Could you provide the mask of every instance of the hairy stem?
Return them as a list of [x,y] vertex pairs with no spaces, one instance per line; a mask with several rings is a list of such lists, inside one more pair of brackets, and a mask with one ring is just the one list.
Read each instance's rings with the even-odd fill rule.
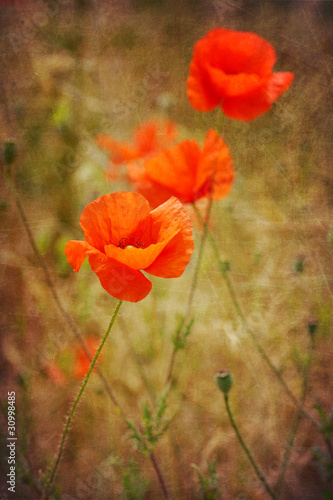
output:
[[[201,239],[195,270],[194,272],[185,312],[180,325],[178,328],[176,336],[175,343],[180,339],[184,328],[189,318],[194,297],[195,290],[197,285],[200,268],[201,261],[208,232],[208,226],[210,215],[212,203],[212,198],[210,197],[208,204],[206,213],[205,222],[203,222],[204,231]],[[170,382],[177,353],[179,349],[174,345],[169,364],[167,374],[165,381],[165,386]]]
[[[28,237],[29,242],[40,266],[43,270],[45,276],[45,280],[50,290],[56,304],[60,312],[66,323],[83,349],[90,362],[92,362],[93,358],[83,339],[75,322],[63,306],[44,260],[35,243],[33,235],[22,203],[18,192],[9,173],[7,174],[6,179],[11,192],[14,198]],[[94,367],[98,375],[102,381],[106,391],[117,411],[125,421],[126,417],[125,413],[112,390],[99,366]],[[162,491],[165,484],[160,470],[158,476]],[[154,468],[155,472],[157,472],[155,466]]]
[[[44,273],[46,283],[50,290],[54,300],[64,320],[81,346],[89,360],[92,361],[93,358],[85,342],[82,337],[76,324],[64,307],[61,301],[54,284],[48,269],[41,254],[38,249],[34,240],[26,214],[18,192],[14,184],[10,175],[7,175],[6,178],[11,192],[15,199],[17,207],[19,212],[31,246],[38,262]],[[119,408],[118,402],[111,388],[99,367],[95,367],[97,372],[104,385],[105,389],[115,406]]]
[[258,467],[250,452],[245,444],[236,424],[233,418],[229,405],[228,400],[228,396],[224,393],[224,398],[227,411],[231,424],[235,431],[239,442],[246,454],[256,473],[258,477],[268,493],[271,497],[271,498],[276,500],[276,496],[268,484],[263,474]]
[[150,458],[157,476],[159,480],[161,487],[161,488],[163,492],[164,498],[169,499],[170,497],[166,484],[162,475],[155,456],[153,452],[150,453]]
[[123,301],[120,300],[114,312],[107,330],[94,357],[92,361],[88,372],[84,380],[80,390],[75,400],[68,418],[65,427],[61,441],[56,461],[50,476],[50,486],[52,485],[54,478],[56,472],[61,458],[66,437],[68,432],[71,421],[75,412],[77,406],[80,400],[97,360],[102,349],[109,335],[118,313],[121,305]]
[[[251,337],[259,353],[274,373],[276,377],[284,389],[285,392],[302,414],[308,419],[318,432],[322,433],[321,427],[311,416],[305,409],[301,402],[296,398],[289,388],[287,384],[276,367],[274,366],[265,350],[257,339],[255,334],[248,324],[246,319],[242,311],[233,286],[231,282],[224,264],[221,260],[217,245],[211,233],[206,228],[207,235],[217,259],[218,265],[227,287],[235,309],[240,319],[245,330]],[[196,206],[194,204],[194,209],[201,224],[204,228],[204,223],[200,214]]]
[[[292,424],[281,466],[275,490],[276,492],[276,496],[279,497],[280,495],[281,489],[283,482],[286,469],[289,462],[292,450],[298,427],[302,417],[302,413],[298,408]],[[311,343],[310,350],[306,364],[304,368],[304,375],[303,382],[302,393],[300,401],[302,405],[304,405],[308,384],[309,371],[312,360],[314,348],[314,339],[311,335]]]

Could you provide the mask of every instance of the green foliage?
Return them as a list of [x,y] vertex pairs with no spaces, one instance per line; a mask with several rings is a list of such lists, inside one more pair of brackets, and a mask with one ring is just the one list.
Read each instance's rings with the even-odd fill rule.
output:
[[321,406],[322,405],[315,405],[314,407],[318,412],[321,420],[322,428],[322,432],[324,437],[326,441],[330,441],[333,435],[333,407],[330,412],[327,416]]
[[[316,459],[320,468],[321,468],[327,477],[327,478],[330,483],[333,479],[333,466],[332,451],[331,442],[333,434],[333,407],[327,416],[320,404],[313,407],[317,409],[321,421],[322,427],[322,433],[330,451],[330,454],[328,455],[322,451],[319,447],[313,447],[311,451],[313,455]],[[330,492],[326,492],[324,497],[329,499],[333,497],[326,495]]]
[[320,467],[325,473],[327,475],[328,481],[332,481],[333,479],[333,463],[330,457],[323,452],[319,447],[313,447],[311,451],[313,455],[316,459]]
[[194,464],[191,465],[198,474],[199,486],[200,491],[203,496],[204,500],[217,500],[218,498],[222,498],[220,490],[218,486],[219,482],[219,478],[216,472],[216,465],[214,460],[212,463],[207,463],[208,472],[207,470],[207,477],[202,473],[199,467]]
[[150,481],[149,481],[142,477],[135,461],[131,460],[128,468],[124,471],[123,475],[122,480],[124,491],[123,495],[119,498],[122,500],[142,500],[150,485]]
[[181,316],[180,319],[175,335],[174,335],[172,340],[174,345],[175,350],[177,351],[186,347],[186,342],[187,338],[191,332],[191,329],[194,323],[195,319],[193,317],[187,325],[184,331],[183,332],[183,328],[185,321],[185,320],[184,316]]
[[126,419],[127,426],[133,432],[128,436],[135,441],[138,449],[143,455],[148,456],[152,453],[159,440],[167,430],[172,420],[171,418],[164,418],[165,412],[168,406],[166,400],[171,386],[168,386],[162,395],[159,401],[155,413],[152,412],[146,403],[143,405],[142,422],[142,430],[140,430],[128,419]]

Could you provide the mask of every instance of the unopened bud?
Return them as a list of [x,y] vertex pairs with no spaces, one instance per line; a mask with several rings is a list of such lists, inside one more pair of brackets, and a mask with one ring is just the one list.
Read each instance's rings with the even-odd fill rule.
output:
[[318,323],[316,319],[310,319],[308,322],[307,329],[308,327],[308,331],[311,337],[313,338],[316,332],[318,327]]
[[304,265],[305,257],[303,256],[299,256],[295,262],[294,267],[296,272],[298,273],[302,273],[304,270]]
[[229,372],[225,370],[220,370],[222,371],[218,371],[215,375],[215,379],[218,386],[221,391],[226,395],[227,395],[232,386],[233,380],[232,374]]
[[220,265],[220,268],[223,273],[229,271],[231,267],[231,265],[229,261],[221,261],[219,265]]
[[2,156],[4,163],[8,166],[12,164],[15,160],[17,155],[17,147],[15,143],[13,142],[7,141],[2,144]]

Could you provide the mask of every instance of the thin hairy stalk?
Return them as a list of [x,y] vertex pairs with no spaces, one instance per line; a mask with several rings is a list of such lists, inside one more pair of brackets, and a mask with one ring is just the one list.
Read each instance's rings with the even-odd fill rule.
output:
[[[11,192],[15,199],[17,207],[19,212],[31,246],[38,262],[44,273],[46,283],[49,288],[60,313],[84,351],[91,363],[93,358],[85,342],[82,337],[76,324],[64,307],[61,301],[44,260],[35,243],[25,211],[18,192],[9,174],[6,178]],[[106,380],[100,368],[96,367],[97,372],[104,385],[105,389],[115,406],[119,408],[119,405],[115,396],[110,386]]]
[[[75,322],[63,306],[44,260],[35,243],[33,235],[22,203],[18,192],[9,173],[6,176],[7,182],[11,192],[14,197],[24,226],[28,237],[29,242],[32,248],[37,260],[43,271],[45,276],[45,280],[50,290],[56,304],[60,312],[66,323],[83,349],[90,362],[92,362],[93,358],[84,341]],[[125,421],[126,417],[124,410],[123,410],[99,366],[96,366],[95,369],[104,386],[106,391],[117,411]],[[165,483],[162,476],[161,471],[159,471],[158,477],[162,490],[165,488]],[[154,467],[155,473],[157,469]]]
[[[274,366],[265,350],[257,339],[255,334],[248,324],[246,319],[242,311],[233,286],[231,282],[225,265],[220,258],[218,247],[210,231],[206,227],[207,236],[211,244],[217,260],[218,265],[227,287],[235,309],[240,319],[245,330],[251,337],[258,351],[271,369],[284,389],[285,392],[302,414],[308,419],[318,432],[322,433],[321,426],[314,420],[301,403],[294,395],[289,388],[287,384],[276,367]],[[201,224],[204,228],[204,223],[198,209],[194,203],[194,209]]]
[[179,349],[176,346],[177,341],[181,338],[181,335],[184,327],[189,318],[194,297],[194,295],[197,284],[201,261],[208,232],[208,226],[211,210],[212,202],[212,198],[210,195],[209,199],[206,213],[205,222],[203,222],[204,229],[200,244],[196,265],[189,294],[186,308],[185,313],[177,330],[174,346],[171,356],[165,381],[165,386],[170,382],[177,353]]
[[[279,498],[284,478],[285,472],[290,459],[292,450],[298,427],[300,423],[302,416],[302,412],[298,409],[294,418],[291,428],[281,466],[275,490],[276,492],[276,496]],[[302,389],[302,393],[300,401],[303,406],[305,401],[308,385],[308,380],[310,367],[312,360],[314,348],[314,338],[315,337],[311,336],[311,343],[307,361],[304,370],[304,375]]]
[[102,340],[92,361],[88,372],[84,380],[80,390],[75,400],[68,418],[66,423],[55,464],[51,473],[50,478],[49,486],[51,486],[53,482],[62,454],[65,441],[69,428],[77,406],[80,400],[97,360],[102,349],[109,335],[114,323],[118,313],[121,305],[123,301],[120,300],[114,312],[107,330]]
[[276,499],[277,498],[267,482],[264,475],[260,470],[252,456],[249,450],[246,446],[236,424],[234,420],[229,406],[228,397],[225,393],[224,398],[227,411],[231,424],[236,433],[239,442],[246,454],[256,473],[259,479],[272,499]]
[[161,487],[161,488],[163,492],[164,498],[168,499],[171,498],[170,496],[164,480],[163,475],[162,475],[154,454],[154,452],[151,452],[150,454],[150,458],[157,476],[159,480]]

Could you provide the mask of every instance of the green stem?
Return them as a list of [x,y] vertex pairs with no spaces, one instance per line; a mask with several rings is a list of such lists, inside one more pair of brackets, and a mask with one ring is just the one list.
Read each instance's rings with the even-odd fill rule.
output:
[[[206,214],[205,221],[204,223],[199,212],[199,219],[204,229],[199,249],[198,257],[188,298],[187,308],[182,321],[177,331],[176,338],[176,342],[180,339],[182,332],[190,313],[198,278],[202,256],[208,233],[208,225],[210,217],[213,199],[213,191],[216,166],[214,167],[212,174]],[[165,382],[165,387],[170,382],[177,352],[180,350],[174,347],[171,356]],[[224,114],[222,110],[218,123],[218,130],[221,131],[223,122]],[[197,213],[197,208],[194,201],[192,204]]]
[[[81,335],[75,322],[63,306],[52,279],[49,271],[40,252],[39,251],[35,242],[21,199],[9,173],[7,173],[6,177],[9,188],[14,198],[24,226],[28,237],[29,242],[37,259],[38,262],[44,273],[46,282],[50,290],[54,300],[62,316],[70,329],[83,349],[90,362],[93,359],[89,350]],[[116,407],[119,408],[118,402],[111,388],[99,367],[95,368],[110,398]]]
[[276,500],[276,496],[269,486],[263,474],[258,467],[250,452],[246,446],[236,424],[233,418],[229,405],[228,400],[228,396],[224,393],[224,398],[227,411],[231,424],[235,431],[239,442],[246,454],[256,473],[258,477],[268,493],[271,497],[271,498]]
[[108,337],[116,318],[119,311],[121,305],[123,301],[120,300],[114,312],[107,330],[101,343],[92,361],[88,372],[84,380],[81,388],[76,398],[66,423],[55,464],[51,473],[49,486],[51,486],[54,479],[55,474],[57,470],[60,459],[61,458],[65,441],[69,428],[72,419],[78,404],[84,391],[96,362],[103,347]]
[[[298,409],[291,427],[290,432],[280,470],[275,490],[276,492],[276,496],[279,498],[284,478],[284,476],[288,463],[290,459],[292,449],[296,435],[298,427],[302,417],[302,412]],[[304,405],[308,384],[309,371],[312,360],[314,348],[314,339],[311,335],[311,342],[310,351],[308,357],[307,362],[304,368],[304,374],[302,391],[301,400],[301,404]]]
[[[18,192],[12,180],[10,173],[7,173],[6,177],[9,188],[15,200],[24,226],[28,237],[29,242],[38,261],[44,273],[46,282],[51,292],[55,302],[62,316],[69,327],[82,347],[88,359],[92,362],[93,358],[84,341],[75,322],[63,306],[48,269],[35,243],[33,235],[22,203]],[[126,416],[124,411],[118,401],[99,366],[96,366],[96,372],[102,381],[106,391],[118,412],[126,422]],[[164,481],[161,481],[161,471],[157,476],[163,490],[165,485]]]
[[[184,327],[189,317],[191,310],[192,302],[193,304],[194,295],[197,284],[201,261],[208,232],[208,225],[211,211],[212,203],[212,198],[210,195],[206,213],[205,222],[201,219],[204,229],[200,244],[196,265],[188,298],[187,306],[183,317],[180,325],[178,328],[176,337],[175,344],[176,345],[181,336]],[[170,382],[175,361],[177,353],[179,349],[174,346],[171,356],[168,369],[167,374],[165,381],[165,386]]]
[[160,469],[156,460],[156,458],[153,451],[151,451],[150,456],[150,458],[157,476],[160,483],[161,488],[165,499],[170,499],[170,495],[168,491],[167,487],[162,474],[161,473]]
[[[226,284],[235,309],[240,319],[245,330],[251,337],[258,351],[263,358],[274,373],[280,383],[288,396],[299,410],[311,423],[319,433],[323,433],[321,427],[304,408],[300,401],[296,398],[289,388],[287,384],[276,367],[274,366],[262,345],[258,341],[255,334],[249,326],[240,306],[234,289],[227,272],[225,263],[221,261],[217,245],[211,233],[207,230],[207,236],[211,244],[217,260],[219,268]],[[197,216],[203,227],[204,223],[200,214],[200,213],[194,203],[194,208]]]

